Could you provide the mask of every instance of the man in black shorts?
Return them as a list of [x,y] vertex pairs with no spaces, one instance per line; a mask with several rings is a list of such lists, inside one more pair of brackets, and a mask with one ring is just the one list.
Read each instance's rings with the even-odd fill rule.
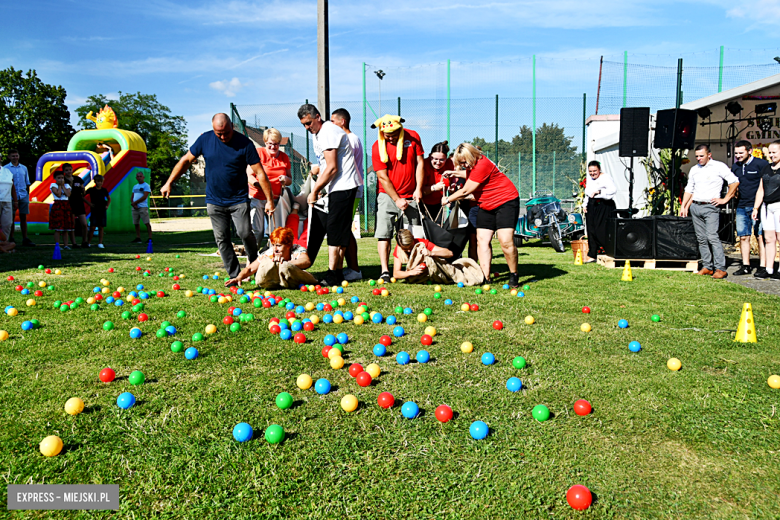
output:
[[[320,113],[316,107],[310,104],[303,104],[298,111],[298,117],[302,124],[313,136],[313,144],[320,166],[320,172],[307,201],[314,208],[311,212],[310,239],[327,234],[329,258],[328,263],[329,268],[321,284],[327,286],[340,285],[344,279],[343,274],[344,256],[350,240],[353,206],[359,183],[359,175],[350,143],[346,133],[340,128],[329,121],[322,121]],[[316,257],[319,244],[312,243],[313,248],[308,248],[312,259]]]

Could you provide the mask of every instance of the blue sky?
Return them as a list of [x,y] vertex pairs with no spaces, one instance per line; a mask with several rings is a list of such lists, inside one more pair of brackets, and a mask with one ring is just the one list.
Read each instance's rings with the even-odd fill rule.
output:
[[[331,36],[331,80],[333,100],[361,100],[362,92],[361,62],[370,63],[369,72],[380,68],[389,73],[382,84],[382,98],[442,98],[446,85],[444,62],[453,59],[453,98],[505,96],[530,97],[531,55],[537,54],[538,94],[545,98],[595,96],[599,56],[618,62],[626,49],[632,62],[674,66],[679,55],[689,64],[717,66],[719,45],[727,46],[726,65],[768,63],[780,52],[776,22],[780,20],[780,0],[748,0],[738,3],[715,0],[693,2],[660,0],[540,1],[465,3],[441,0],[380,2],[330,1]],[[297,103],[306,98],[316,99],[316,1],[145,1],[100,3],[71,0],[17,2],[4,1],[0,68],[36,69],[43,81],[64,86],[68,93],[68,104],[72,111],[90,94],[128,92],[154,93],[175,114],[186,117],[191,139],[208,129],[211,115],[234,104]],[[369,98],[376,99],[378,79],[368,77]]]

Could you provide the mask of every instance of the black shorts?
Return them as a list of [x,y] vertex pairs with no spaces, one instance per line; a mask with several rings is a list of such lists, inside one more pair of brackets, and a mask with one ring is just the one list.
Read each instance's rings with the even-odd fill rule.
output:
[[510,228],[514,230],[517,226],[519,214],[519,196],[492,210],[486,210],[479,208],[476,219],[476,229],[488,229],[493,231]]
[[350,241],[350,237],[352,233],[353,207],[357,191],[357,187],[351,189],[329,193],[328,198],[328,211],[326,223],[327,242],[329,246],[347,247]]
[[107,214],[105,211],[101,213],[97,212],[93,210],[91,214],[90,213],[89,223],[91,227],[93,226],[99,228],[103,228],[107,226]]

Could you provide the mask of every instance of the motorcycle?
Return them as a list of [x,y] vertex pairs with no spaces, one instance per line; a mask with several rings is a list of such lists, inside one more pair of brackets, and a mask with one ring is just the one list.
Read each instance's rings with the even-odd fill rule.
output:
[[526,215],[519,217],[514,236],[515,246],[521,246],[524,240],[548,237],[553,249],[560,253],[565,251],[564,237],[571,239],[577,239],[584,235],[584,221],[581,213],[569,213],[561,207],[561,201],[549,192],[535,192],[526,203]]

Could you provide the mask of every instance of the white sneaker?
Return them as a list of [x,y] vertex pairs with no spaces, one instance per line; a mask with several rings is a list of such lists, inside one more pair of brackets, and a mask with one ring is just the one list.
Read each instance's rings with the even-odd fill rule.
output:
[[102,244],[98,244],[97,247],[101,249],[104,249],[104,245]]
[[351,282],[354,281],[362,280],[362,271],[355,271],[349,268],[343,269],[343,275],[344,279]]

